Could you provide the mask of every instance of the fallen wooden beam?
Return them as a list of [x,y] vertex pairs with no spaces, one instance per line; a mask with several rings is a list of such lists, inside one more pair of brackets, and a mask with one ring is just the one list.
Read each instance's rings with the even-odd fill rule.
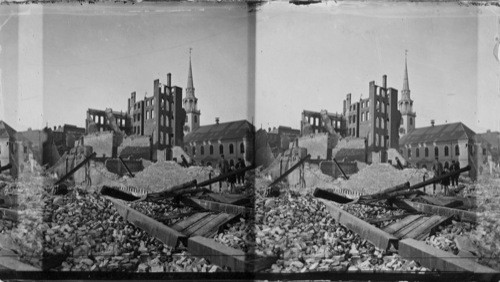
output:
[[298,167],[303,164],[303,163],[309,159],[310,159],[311,155],[309,153],[307,156],[301,159],[294,165],[289,169],[283,173],[280,177],[278,177],[275,181],[268,185],[268,189],[269,188],[283,180],[286,177]]
[[96,156],[96,152],[93,153],[76,166],[69,172],[59,179],[55,184],[56,185],[60,184],[61,183],[70,177],[78,170],[91,160],[92,158]]
[[395,200],[394,204],[401,208],[414,212],[416,211],[428,214],[446,216],[457,216],[463,221],[470,222],[474,223],[477,222],[477,217],[476,213],[471,212],[457,209],[437,206],[420,203],[416,202],[412,202],[407,200]]
[[368,223],[345,211],[338,207],[333,203],[329,202],[325,200],[319,199],[320,201],[324,203],[327,209],[332,215],[335,221],[343,225],[352,231],[360,235],[360,237],[367,240],[373,244],[377,247],[384,250],[388,250],[392,247],[397,247],[397,238]]
[[278,259],[275,257],[257,257],[248,255],[241,250],[231,248],[215,241],[215,240],[199,236],[188,238],[188,252],[192,255],[208,259],[211,263],[224,267],[228,267],[234,272],[255,272],[268,268]]
[[140,198],[130,194],[123,191],[118,188],[113,187],[103,186],[101,189],[100,193],[105,196],[108,196],[122,200],[129,201],[135,201],[140,199]]
[[436,177],[430,179],[416,184],[409,187],[411,188],[408,189],[412,190],[422,188],[428,185],[440,182],[445,179],[454,176],[459,175],[459,174],[470,170],[471,168],[470,166],[466,166],[466,167],[459,169],[461,170],[451,172],[444,175],[443,175]]
[[425,242],[408,238],[400,241],[398,252],[401,257],[418,261],[421,265],[431,269],[437,269],[444,272],[472,272],[475,276],[475,281],[498,281],[500,278],[500,273],[488,267],[481,265],[470,259],[460,257],[448,252],[446,252],[426,244]]
[[165,244],[175,248],[178,245],[179,241],[186,242],[186,236],[183,234],[153,219],[127,206],[124,201],[119,200],[112,198],[106,196],[105,198],[112,202],[117,210],[124,220],[143,230],[152,236],[156,238]]
[[240,214],[245,216],[253,214],[253,209],[245,207],[217,202],[205,200],[193,198],[186,198],[182,198],[182,202],[187,205],[212,211],[222,212],[234,214]]
[[8,164],[4,166],[0,167],[0,172],[5,171],[3,170],[7,170],[11,168],[12,168],[12,164],[8,163],[10,164]]
[[345,195],[338,194],[334,192],[319,188],[316,188],[314,191],[313,196],[319,198],[325,199],[331,201],[332,201],[343,204],[346,203],[350,203],[354,201],[356,201],[352,199],[344,196]]

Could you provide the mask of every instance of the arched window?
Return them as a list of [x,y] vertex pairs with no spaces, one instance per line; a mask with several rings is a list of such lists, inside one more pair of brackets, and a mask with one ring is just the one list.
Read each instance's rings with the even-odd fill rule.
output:
[[204,155],[204,146],[202,145],[200,149],[200,154],[203,155]]
[[241,143],[240,146],[240,153],[244,154],[243,153],[245,152],[244,143]]
[[222,144],[220,144],[219,149],[219,154],[224,154],[224,149]]
[[196,148],[194,145],[192,148],[192,155],[194,156],[196,153]]
[[457,144],[455,147],[455,155],[457,156],[461,155],[460,154],[459,146]]
[[404,121],[402,117],[401,116],[400,124],[403,125]]
[[449,155],[449,150],[448,146],[445,146],[444,149],[444,155],[447,156]]
[[231,144],[229,146],[229,154],[234,154],[234,146],[235,145]]
[[411,148],[409,148],[407,152],[408,153],[408,157],[411,157]]
[[428,157],[429,155],[429,150],[426,146],[425,151],[425,157]]
[[419,148],[416,148],[415,156],[418,158],[419,158]]
[[408,121],[410,121],[410,125],[413,125],[413,120],[410,116],[410,120]]
[[198,118],[195,114],[194,119],[194,123],[197,123],[198,122]]
[[214,149],[213,145],[210,145],[209,151],[211,156],[212,154],[213,156],[214,150]]
[[436,146],[434,150],[435,154],[435,157],[439,157],[439,150],[437,146]]

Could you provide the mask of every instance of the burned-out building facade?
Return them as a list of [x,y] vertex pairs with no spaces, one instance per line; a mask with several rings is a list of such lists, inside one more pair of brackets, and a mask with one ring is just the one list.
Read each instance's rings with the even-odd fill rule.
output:
[[[183,142],[183,128],[185,116],[185,112],[182,106],[182,88],[171,85],[171,73],[167,75],[167,80],[166,84],[161,83],[159,79],[154,80],[153,85],[153,96],[138,100],[136,92],[132,92],[131,96],[128,100],[128,114],[131,120],[131,128],[132,134],[142,136],[150,136],[152,140],[153,151],[169,149],[175,146],[182,146]],[[169,155],[166,159],[170,159]]]
[[376,152],[390,148],[398,149],[399,145],[399,127],[401,115],[397,108],[398,95],[398,91],[393,88],[387,87],[387,77],[385,74],[382,79],[382,86],[376,85],[374,81],[369,82],[369,97],[365,99],[359,99],[359,101],[353,101],[351,93],[347,94],[344,104],[343,114],[346,120],[347,128],[347,136],[367,139],[368,151]]

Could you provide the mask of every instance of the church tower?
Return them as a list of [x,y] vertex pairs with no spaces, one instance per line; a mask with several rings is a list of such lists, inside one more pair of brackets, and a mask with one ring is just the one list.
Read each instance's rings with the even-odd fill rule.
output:
[[405,51],[405,71],[404,76],[403,87],[401,91],[401,98],[398,102],[398,109],[401,114],[400,128],[399,130],[400,136],[402,136],[413,130],[415,127],[415,120],[416,114],[413,110],[413,101],[410,96],[410,91],[409,86],[407,64],[407,51]]
[[184,129],[184,133],[185,135],[199,128],[200,120],[200,112],[197,108],[197,103],[198,99],[195,96],[195,89],[193,84],[193,80],[191,58],[191,47],[190,49],[189,66],[187,86],[186,89],[186,95],[183,101],[183,107],[186,112],[186,117]]

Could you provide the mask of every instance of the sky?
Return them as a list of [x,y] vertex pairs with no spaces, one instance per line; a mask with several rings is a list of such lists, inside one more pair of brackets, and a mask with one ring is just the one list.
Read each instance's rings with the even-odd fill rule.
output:
[[408,50],[409,84],[416,114],[416,127],[429,126],[432,118],[439,124],[461,121],[477,132],[500,129],[500,116],[496,114],[500,105],[499,80],[499,64],[493,56],[494,39],[498,32],[498,16],[500,10],[490,7],[466,7],[451,3],[397,3],[331,2],[305,6],[297,6],[280,3],[268,4],[261,8],[257,17],[256,76],[256,125],[265,128],[283,125],[300,128],[300,115],[303,110],[342,112],[343,102],[347,93],[352,93],[353,99],[368,98],[368,87],[370,80],[381,86],[384,73],[388,76],[388,86],[400,90],[403,85],[405,50]]
[[245,119],[265,128],[282,125],[300,128],[301,111],[306,110],[341,112],[346,93],[352,93],[353,99],[367,98],[370,80],[380,85],[384,74],[388,75],[388,86],[401,90],[403,83],[405,50],[408,50],[409,83],[418,127],[429,125],[432,118],[438,124],[461,121],[477,132],[500,129],[500,118],[496,113],[500,105],[500,64],[493,56],[495,36],[499,35],[499,9],[495,7],[465,7],[453,3],[331,2],[296,7],[281,0],[259,6],[255,14],[249,12],[245,4],[179,2],[129,5],[105,4],[85,5],[73,4],[0,6],[0,118],[18,130],[68,124],[84,126],[87,108],[126,110],[129,94],[136,90],[138,97],[151,96],[154,78],[165,82],[167,73],[172,73],[172,84],[186,88],[190,47],[192,54],[194,83],[202,124],[212,124],[217,116],[221,122]]
[[249,86],[248,63],[249,15],[245,4],[174,3],[123,5],[99,4],[82,6],[72,4],[5,6],[0,6],[0,25],[13,10],[15,14],[0,31],[0,44],[3,48],[0,58],[0,68],[2,72],[2,96],[5,106],[0,105],[0,117],[17,130],[67,124],[84,126],[87,108],[104,109],[109,107],[116,111],[126,111],[129,94],[136,90],[138,98],[153,95],[153,80],[159,78],[161,82],[166,83],[167,72],[172,74],[172,84],[185,88],[187,83],[189,55],[189,48],[192,48],[192,61],[195,92],[201,112],[201,124],[213,123],[218,116],[221,122],[239,119],[250,119],[254,114],[247,111]]

